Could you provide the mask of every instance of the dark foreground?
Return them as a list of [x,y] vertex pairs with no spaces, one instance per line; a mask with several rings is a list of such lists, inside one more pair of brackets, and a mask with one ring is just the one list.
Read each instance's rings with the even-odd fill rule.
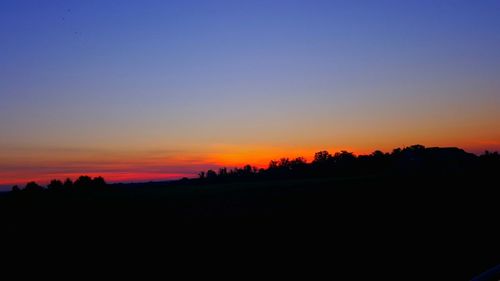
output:
[[167,257],[192,263],[221,263],[228,267],[236,263],[252,272],[267,269],[289,275],[303,274],[310,279],[316,274],[339,280],[405,280],[413,277],[423,280],[468,280],[499,263],[500,211],[498,184],[490,180],[465,177],[446,177],[424,178],[416,176],[401,177],[360,177],[278,180],[212,184],[191,182],[187,183],[129,185],[113,185],[97,190],[79,190],[49,191],[7,195],[0,198],[0,213],[2,217],[2,235],[6,233],[11,243],[48,244],[51,249],[57,246],[73,249],[76,245],[107,245],[103,249],[114,246],[126,255],[132,249],[162,252],[157,261]]

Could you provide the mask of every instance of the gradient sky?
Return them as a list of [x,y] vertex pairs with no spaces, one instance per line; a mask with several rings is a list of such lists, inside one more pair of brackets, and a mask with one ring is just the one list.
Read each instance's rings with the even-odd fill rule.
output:
[[315,151],[326,149],[332,152],[342,149],[363,153],[419,143],[428,146],[458,146],[473,152],[500,149],[500,1],[419,0],[409,1],[280,1],[276,0],[188,1],[55,1],[1,0],[0,5],[0,185],[22,184],[31,179],[44,183],[51,178],[74,177],[81,174],[101,175],[112,181],[156,180],[192,176],[202,169],[245,164],[266,165],[272,158],[302,156],[310,159]]

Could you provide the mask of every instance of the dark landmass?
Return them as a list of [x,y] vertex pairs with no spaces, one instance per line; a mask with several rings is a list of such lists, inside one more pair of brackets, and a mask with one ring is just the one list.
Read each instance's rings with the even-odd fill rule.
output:
[[123,247],[140,244],[154,249],[166,245],[169,254],[179,259],[184,255],[191,257],[201,255],[208,261],[214,262],[215,254],[225,254],[224,265],[241,262],[256,270],[264,269],[283,270],[293,275],[303,269],[310,278],[319,274],[338,280],[390,279],[405,280],[409,277],[417,277],[421,280],[469,280],[499,263],[500,249],[500,157],[498,153],[487,153],[477,156],[456,148],[427,148],[418,145],[386,153],[378,151],[366,156],[356,156],[345,151],[333,155],[320,151],[310,164],[300,158],[272,161],[267,169],[257,169],[250,166],[235,169],[201,172],[199,178],[167,182],[135,184],[108,184],[101,178],[80,177],[77,181],[54,181],[46,188],[30,182],[24,189],[15,188],[8,195],[0,197],[3,232],[20,241],[40,242],[69,240],[73,242],[96,241],[119,244]]

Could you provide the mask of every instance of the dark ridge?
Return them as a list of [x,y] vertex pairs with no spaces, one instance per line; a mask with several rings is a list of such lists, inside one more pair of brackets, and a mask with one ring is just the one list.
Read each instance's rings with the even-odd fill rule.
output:
[[224,254],[226,266],[238,261],[248,264],[255,262],[273,264],[273,269],[291,273],[294,269],[307,268],[335,280],[405,280],[409,277],[421,280],[470,280],[498,264],[500,249],[498,223],[500,216],[500,154],[487,152],[478,156],[457,148],[425,148],[419,144],[385,153],[376,151],[369,155],[358,156],[346,151],[331,154],[325,151],[317,152],[312,162],[307,162],[302,158],[273,160],[266,169],[258,169],[249,165],[239,168],[201,171],[198,178],[186,178],[176,181],[127,184],[107,184],[103,178],[82,176],[74,182],[54,180],[45,188],[31,181],[22,189],[18,187],[0,199],[3,233],[9,236],[10,245],[38,244],[67,245],[76,241],[104,242],[129,247],[136,246],[165,249],[171,256],[202,256],[206,262],[215,262],[213,253]]

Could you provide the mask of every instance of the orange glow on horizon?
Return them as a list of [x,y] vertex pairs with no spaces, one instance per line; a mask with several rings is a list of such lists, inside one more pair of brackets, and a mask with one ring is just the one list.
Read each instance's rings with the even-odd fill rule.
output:
[[[35,158],[0,158],[0,168],[10,166],[1,163],[9,163],[14,168],[6,169],[0,169],[0,186],[11,186],[15,184],[22,186],[31,180],[45,185],[53,179],[65,180],[67,178],[74,180],[81,175],[87,175],[92,177],[101,176],[108,182],[112,183],[123,182],[139,182],[173,180],[185,177],[191,178],[197,176],[198,172],[210,169],[216,170],[221,167],[234,168],[248,164],[260,168],[266,168],[271,160],[278,160],[282,158],[290,158],[303,157],[308,161],[312,160],[316,152],[326,150],[333,154],[342,150],[346,150],[357,155],[369,154],[377,149],[386,152],[391,152],[393,148],[412,145],[417,143],[411,143],[397,146],[388,145],[380,148],[367,148],[334,146],[321,148],[286,146],[245,145],[241,146],[237,145],[219,144],[210,146],[203,153],[198,151],[171,154],[165,153],[145,153],[127,152],[111,154],[104,153],[93,155],[83,154],[65,155],[41,155]],[[485,141],[464,142],[462,146],[456,146],[464,149],[469,152],[480,154],[486,150],[495,151],[500,150],[500,142],[492,140],[483,140]],[[439,142],[431,145],[423,143],[426,147],[435,146],[453,146],[446,142]]]
[[179,173],[174,174],[170,173],[144,173],[126,172],[118,173],[97,172],[93,173],[63,173],[47,175],[38,175],[19,177],[15,177],[7,179],[0,179],[0,186],[14,185],[18,185],[22,187],[25,183],[33,181],[43,185],[47,184],[52,180],[56,179],[64,181],[68,178],[74,181],[80,176],[84,175],[92,177],[102,176],[108,183],[122,183],[137,182],[160,181],[174,180],[186,177],[191,177],[195,176],[195,173],[187,173],[183,174]]

